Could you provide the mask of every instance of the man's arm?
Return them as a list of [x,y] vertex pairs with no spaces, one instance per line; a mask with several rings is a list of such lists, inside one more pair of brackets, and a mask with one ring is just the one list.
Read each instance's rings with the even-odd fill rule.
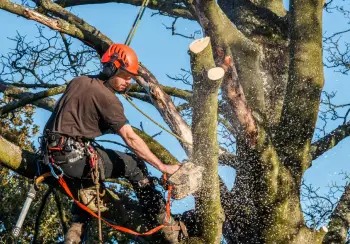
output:
[[180,167],[180,164],[176,165],[166,165],[161,162],[150,150],[145,142],[134,132],[132,128],[129,124],[125,124],[118,132],[118,134],[122,137],[125,142],[135,153],[138,157],[147,162],[159,170],[164,173],[172,174],[176,172]]

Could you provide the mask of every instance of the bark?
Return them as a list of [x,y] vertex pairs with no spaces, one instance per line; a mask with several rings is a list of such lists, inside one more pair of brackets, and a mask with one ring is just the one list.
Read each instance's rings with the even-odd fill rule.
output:
[[[218,90],[225,72],[220,68],[214,68],[215,64],[212,56],[212,52],[209,37],[203,39],[194,41],[190,46],[191,58],[191,64],[193,76],[193,87],[194,91],[193,98],[193,106],[192,129],[194,142],[193,155],[193,162],[198,165],[205,166],[205,175],[203,184],[197,199],[196,208],[201,216],[201,221],[202,237],[205,243],[220,243],[222,231],[222,224],[224,220],[223,212],[220,202],[220,191],[218,175],[218,152],[217,129]],[[216,71],[222,74],[214,77],[211,77],[211,73]]]
[[286,10],[284,9],[283,2],[282,0],[252,0],[252,4],[253,3],[259,7],[262,7],[268,9],[274,13],[280,16],[284,16],[286,14]]
[[[259,51],[259,69],[263,82],[263,86],[266,118],[265,119],[270,126],[276,126],[280,119],[288,76],[289,55],[288,50],[289,41],[288,36],[288,16],[281,17],[267,8],[260,6],[249,1],[239,1],[235,3],[234,8],[227,13],[231,20],[240,31],[248,38],[255,43]],[[235,62],[239,71],[238,62]]]
[[332,214],[330,221],[328,225],[328,231],[324,238],[322,243],[325,244],[335,244],[346,243],[348,233],[350,226],[350,183],[346,188],[337,206]]

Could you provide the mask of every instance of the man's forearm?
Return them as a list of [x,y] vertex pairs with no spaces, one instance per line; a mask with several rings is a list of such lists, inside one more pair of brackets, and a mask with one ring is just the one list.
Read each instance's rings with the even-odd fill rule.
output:
[[125,141],[129,147],[133,150],[138,157],[145,161],[146,161],[153,166],[163,172],[165,171],[165,169],[164,165],[150,150],[147,145],[138,135],[134,134],[126,139]]

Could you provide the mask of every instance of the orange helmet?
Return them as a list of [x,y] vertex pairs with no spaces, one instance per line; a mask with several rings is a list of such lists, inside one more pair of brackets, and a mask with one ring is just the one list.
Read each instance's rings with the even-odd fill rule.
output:
[[136,54],[133,49],[132,50],[129,46],[122,44],[112,44],[108,49],[103,55],[100,62],[104,63],[113,62],[117,69],[121,68],[122,69],[133,75],[137,75],[138,73],[138,59]]

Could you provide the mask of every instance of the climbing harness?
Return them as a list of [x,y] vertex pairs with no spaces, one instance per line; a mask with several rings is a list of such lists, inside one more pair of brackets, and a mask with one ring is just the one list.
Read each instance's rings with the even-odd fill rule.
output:
[[[177,227],[167,225],[170,220],[170,208],[172,189],[173,189],[172,185],[168,184],[167,189],[168,190],[166,206],[166,215],[164,221],[164,223],[146,232],[142,233],[120,226],[112,224],[105,219],[101,217],[100,204],[100,185],[99,181],[100,179],[98,167],[99,167],[98,160],[98,155],[96,151],[90,143],[85,143],[86,154],[89,158],[89,162],[91,170],[91,177],[96,187],[97,203],[97,213],[95,212],[75,198],[64,179],[64,173],[62,169],[55,161],[52,152],[61,151],[65,150],[64,142],[68,141],[67,137],[62,136],[57,146],[51,147],[48,146],[48,141],[45,137],[42,145],[48,148],[42,150],[43,157],[47,159],[47,161],[43,163],[49,167],[50,171],[40,175],[36,179],[28,194],[27,199],[13,231],[13,236],[18,237],[25,217],[35,196],[37,185],[49,177],[53,177],[57,179],[60,185],[68,196],[82,209],[94,217],[99,220],[99,239],[102,244],[102,227],[101,222],[102,222],[116,230],[127,233],[139,236],[145,236],[150,235],[164,228],[171,228],[175,229]],[[167,182],[167,177],[164,173],[163,181]],[[182,225],[181,229],[184,228]]]
[[[171,213],[170,204],[171,194],[172,190],[172,186],[168,184],[168,190],[166,208],[166,212],[165,223],[158,226],[148,231],[143,233],[137,232],[127,228],[121,226],[115,225],[112,224],[97,214],[93,211],[77,200],[75,198],[69,188],[63,177],[65,177],[63,175],[59,175],[58,177],[58,181],[60,185],[68,196],[82,209],[89,213],[89,214],[105,223],[107,225],[111,227],[116,230],[127,233],[139,236],[145,236],[153,234],[163,228],[170,227],[165,224],[171,219],[170,218],[170,211]],[[35,184],[38,184],[42,182],[47,178],[51,176],[53,176],[51,172],[47,172],[47,173],[41,175],[36,179]],[[166,175],[164,175],[164,179],[166,182],[167,178]]]

